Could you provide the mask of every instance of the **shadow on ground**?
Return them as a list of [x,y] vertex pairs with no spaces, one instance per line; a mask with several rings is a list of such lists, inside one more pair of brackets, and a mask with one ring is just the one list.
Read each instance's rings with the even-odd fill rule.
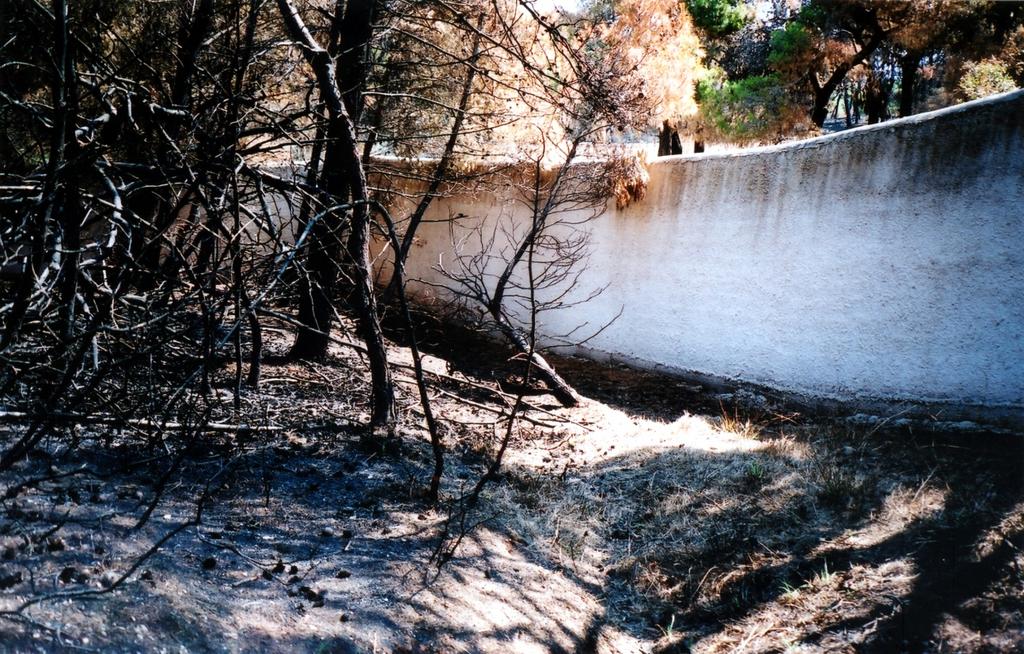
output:
[[[135,529],[173,460],[131,447],[108,449],[86,439],[74,453],[52,446],[50,457],[35,457],[17,470],[18,481],[83,467],[86,472],[39,481],[2,501],[0,595],[3,610],[42,595],[100,589],[125,571],[156,539],[195,515],[195,499],[215,478],[217,488],[198,528],[187,529],[132,573],[118,591],[90,599],[45,601],[24,611],[27,621],[1,621],[3,651],[71,650],[124,651],[492,652],[523,651],[583,652],[779,650],[838,651],[1003,651],[1024,648],[1022,526],[1024,440],[1008,436],[859,431],[841,424],[771,420],[730,432],[722,419],[686,415],[709,401],[656,375],[592,369],[572,372],[581,392],[601,400],[570,416],[590,428],[521,434],[504,476],[466,516],[429,509],[419,497],[430,456],[420,438],[409,436],[401,452],[385,454],[362,449],[355,434],[315,406],[310,397],[289,397],[303,428],[245,443],[207,441],[175,473],[145,526]],[[476,478],[481,460],[480,446],[451,455],[446,495],[456,497]],[[431,559],[449,516],[456,532],[470,526],[454,560],[439,571]]]

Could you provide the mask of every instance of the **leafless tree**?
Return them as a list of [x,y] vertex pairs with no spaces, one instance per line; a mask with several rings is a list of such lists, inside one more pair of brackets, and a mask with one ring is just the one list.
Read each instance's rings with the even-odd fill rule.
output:
[[[385,238],[394,254],[393,290],[411,335],[416,382],[434,453],[427,498],[441,501],[444,464],[443,417],[433,413],[404,287],[405,258],[431,203],[473,176],[467,163],[545,122],[547,144],[571,134],[568,157],[553,175],[542,167],[503,166],[531,208],[532,222],[509,231],[509,256],[499,285],[480,297],[499,329],[524,352],[529,370],[543,373],[564,399],[575,395],[535,352],[532,330],[515,321],[520,313],[535,314],[535,295],[547,296],[573,279],[586,246],[582,237],[555,234],[585,204],[596,206],[595,170],[573,162],[579,145],[594,130],[620,118],[629,92],[612,70],[600,67],[574,25],[556,25],[525,6],[503,0],[336,2],[317,8],[282,0],[206,0],[172,5],[95,0],[88,7],[68,0],[14,0],[0,9],[7,39],[0,43],[0,121],[10,128],[0,135],[0,322],[0,470],[4,493],[16,495],[27,487],[18,474],[33,451],[76,451],[84,439],[105,448],[130,444],[145,451],[156,480],[137,524],[145,523],[209,435],[233,436],[238,444],[278,429],[254,409],[267,329],[298,325],[292,358],[323,358],[333,342],[360,349],[369,363],[371,432],[397,432],[396,390],[387,353],[369,253],[371,238]],[[378,154],[423,154],[415,179],[423,185],[409,211],[391,218],[382,192],[368,183],[388,173]],[[338,336],[349,299],[359,338]],[[199,525],[202,506],[182,530]]]

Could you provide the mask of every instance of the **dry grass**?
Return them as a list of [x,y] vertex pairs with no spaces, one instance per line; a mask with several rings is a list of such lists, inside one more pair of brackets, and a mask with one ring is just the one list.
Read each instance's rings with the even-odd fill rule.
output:
[[[852,651],[873,642],[883,624],[901,611],[933,561],[914,556],[920,545],[971,522],[971,515],[992,514],[992,494],[982,493],[972,508],[950,508],[950,484],[976,483],[980,469],[964,470],[935,450],[893,440],[894,436],[854,430],[843,423],[794,426],[733,412],[709,418],[688,416],[672,422],[640,418],[597,403],[588,408],[595,432],[574,434],[555,450],[545,447],[541,466],[529,452],[521,453],[512,484],[493,492],[491,499],[506,517],[505,525],[541,555],[605,588],[608,624],[656,641],[659,651]],[[969,532],[968,537],[1007,546],[1009,534],[1020,534],[1020,509],[1011,510],[997,528]],[[965,487],[955,503],[972,502],[970,489]],[[564,467],[570,472],[561,478],[543,472]]]

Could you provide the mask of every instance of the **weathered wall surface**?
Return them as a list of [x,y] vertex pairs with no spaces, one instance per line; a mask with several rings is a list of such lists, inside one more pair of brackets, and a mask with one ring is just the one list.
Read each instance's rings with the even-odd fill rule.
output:
[[[621,211],[612,207],[585,227],[591,232],[591,256],[578,293],[608,286],[600,296],[581,307],[544,317],[540,332],[551,335],[567,332],[583,322],[598,326],[621,311],[619,319],[585,346],[585,354],[675,371],[754,383],[811,397],[857,402],[904,401],[948,404],[950,416],[972,407],[1019,421],[1024,414],[1024,92],[1015,92],[949,109],[792,144],[723,155],[670,157],[652,163],[647,198]],[[524,219],[525,211],[510,198],[462,195],[433,203],[427,218],[465,214],[454,236],[465,236],[479,220],[487,225]],[[452,264],[455,249],[446,223],[424,224],[409,264],[410,276],[444,284],[437,263]],[[476,238],[461,245],[464,254],[480,244]],[[422,285],[419,293],[438,292]]]

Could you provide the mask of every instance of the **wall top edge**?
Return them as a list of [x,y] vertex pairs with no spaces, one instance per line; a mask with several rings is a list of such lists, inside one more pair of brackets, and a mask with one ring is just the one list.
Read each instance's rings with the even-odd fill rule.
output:
[[736,158],[822,147],[830,143],[862,138],[872,133],[917,127],[921,125],[1004,105],[1024,104],[1024,89],[1018,89],[947,107],[902,118],[898,118],[875,124],[856,127],[833,133],[805,139],[764,146],[758,146],[723,152],[675,155],[660,157],[649,163],[653,166],[678,164],[686,162]]

